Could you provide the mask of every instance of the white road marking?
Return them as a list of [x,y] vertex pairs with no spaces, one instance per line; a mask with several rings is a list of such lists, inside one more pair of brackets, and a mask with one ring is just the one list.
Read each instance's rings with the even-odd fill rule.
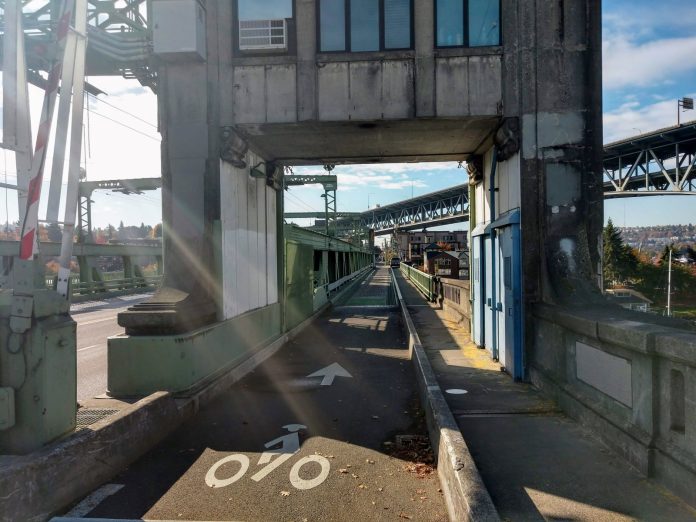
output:
[[96,324],[101,322],[112,321],[116,318],[112,316],[112,317],[105,318],[101,319],[84,322],[78,322],[77,325],[80,326],[85,326],[93,324]]
[[337,363],[334,363],[307,376],[308,377],[324,377],[320,385],[325,386],[332,385],[335,377],[343,377],[352,378],[352,375],[350,373]]
[[[262,480],[272,472],[294,456],[300,451],[299,436],[297,432],[307,427],[300,424],[291,424],[282,427],[290,432],[264,444],[267,449],[276,446],[281,446],[272,450],[263,452],[257,464],[257,466],[266,465],[250,478],[257,483]],[[301,459],[294,464],[289,473],[289,480],[296,489],[303,490],[311,489],[323,483],[329,475],[331,464],[325,457],[318,455],[311,455]],[[205,477],[206,484],[212,488],[220,488],[228,486],[241,479],[249,469],[251,459],[243,454],[233,454],[219,460],[209,469]],[[237,462],[241,465],[237,473],[226,479],[217,478],[216,473],[220,467],[229,462]],[[315,478],[307,479],[300,477],[300,472],[305,465],[312,462],[318,463],[321,469]]]
[[[316,487],[325,481],[330,472],[330,463],[325,457],[318,455],[311,455],[301,459],[295,463],[291,469],[289,476],[291,484],[297,489],[302,490],[307,490]],[[312,479],[303,479],[298,475],[301,469],[306,463],[315,462],[321,466],[321,470],[318,476]]]
[[[258,472],[250,478],[256,482],[259,482],[278,467],[286,461],[293,457],[294,453],[278,454],[277,458],[268,464]],[[264,460],[265,452],[259,461],[259,465],[262,464],[262,460]]]
[[81,518],[83,517],[94,509],[103,501],[108,497],[114,495],[125,486],[121,484],[107,484],[96,490],[89,495],[65,515],[64,517],[70,517]]
[[[205,481],[208,486],[212,488],[220,488],[225,487],[239,480],[248,470],[250,463],[249,459],[246,455],[240,454],[234,454],[220,460],[213,465],[206,474]],[[231,477],[226,479],[218,479],[215,475],[215,473],[224,463],[237,461],[240,465],[239,471]]]
[[458,395],[467,394],[468,392],[467,390],[459,389],[448,389],[447,388],[446,393],[454,395]]
[[98,345],[93,345],[83,348],[77,350],[78,353],[84,351],[99,347],[104,346],[101,344],[96,344]]

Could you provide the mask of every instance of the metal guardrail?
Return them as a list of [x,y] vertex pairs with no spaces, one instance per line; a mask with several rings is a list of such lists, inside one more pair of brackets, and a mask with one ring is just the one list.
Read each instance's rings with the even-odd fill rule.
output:
[[438,294],[438,277],[420,271],[404,263],[400,263],[400,272],[409,280],[426,296],[429,301],[435,301]]
[[[146,290],[156,288],[160,283],[162,279],[162,275],[112,279],[99,281],[81,282],[78,274],[71,276],[70,287],[72,296],[83,296],[95,294],[106,293],[114,295],[119,292],[127,293],[134,290]],[[45,279],[47,288],[54,288],[56,283],[56,276],[50,276]]]
[[112,293],[122,291],[155,289],[160,283],[163,276],[150,276],[146,277],[134,277],[130,279],[117,279],[105,281],[81,282],[72,286],[71,289],[73,295],[86,295],[107,292]]

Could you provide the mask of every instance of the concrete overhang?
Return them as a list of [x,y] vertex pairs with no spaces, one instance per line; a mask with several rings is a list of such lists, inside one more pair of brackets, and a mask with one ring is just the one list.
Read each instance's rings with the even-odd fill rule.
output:
[[445,119],[441,118],[375,121],[277,123],[269,124],[239,124],[234,127],[248,140],[251,147],[266,158],[287,165],[335,164],[352,163],[362,164],[371,163],[463,161],[473,154],[481,154],[492,146],[492,136],[499,123],[498,116],[485,116]]

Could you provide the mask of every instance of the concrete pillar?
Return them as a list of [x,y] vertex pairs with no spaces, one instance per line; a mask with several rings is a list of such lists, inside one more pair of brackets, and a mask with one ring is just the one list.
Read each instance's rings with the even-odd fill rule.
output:
[[130,256],[123,256],[122,259],[124,270],[124,279],[132,279],[134,275],[133,270],[133,265],[132,260]]
[[317,74],[316,63],[317,41],[316,0],[295,0],[297,52],[297,103],[298,121],[305,121],[317,119]]
[[434,39],[434,0],[419,0],[414,3],[414,38],[416,78],[415,93],[416,117],[430,117],[435,116],[435,62],[433,45]]
[[217,22],[219,2],[205,2],[206,21],[207,62],[190,59],[161,62],[158,71],[158,96],[159,124],[161,133],[164,277],[163,283],[152,298],[142,305],[137,305],[119,315],[119,322],[130,335],[186,332],[217,320],[220,286],[218,272],[215,265],[215,246],[218,242],[214,232],[214,222],[219,221],[220,211],[219,179],[220,147],[219,75]]
[[[596,281],[600,270],[600,246],[603,216],[603,201],[601,187],[602,114],[601,107],[601,2],[593,0],[561,0],[555,3],[536,0],[503,0],[501,13],[504,39],[503,92],[504,117],[509,118],[495,139],[500,151],[513,151],[518,144],[520,152],[523,286],[527,324],[532,325],[531,304],[540,301],[574,304],[596,303],[602,299]],[[527,327],[527,346],[531,346],[532,327]]]

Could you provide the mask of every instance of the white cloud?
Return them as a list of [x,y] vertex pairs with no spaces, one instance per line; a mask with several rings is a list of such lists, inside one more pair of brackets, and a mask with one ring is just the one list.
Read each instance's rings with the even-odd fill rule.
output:
[[626,87],[644,87],[664,84],[671,81],[674,75],[696,70],[696,36],[676,38],[659,39],[642,43],[637,43],[632,36],[620,32],[606,36],[603,45],[603,79],[605,89],[618,89]]
[[[641,106],[631,102],[625,104],[612,111],[605,112],[603,116],[604,126],[604,142],[608,143],[639,134],[650,132],[659,129],[676,125],[677,100],[664,100],[649,105]],[[682,122],[686,121],[689,116],[693,119],[695,112],[685,114],[682,118]]]
[[[413,176],[417,175],[421,176],[440,171],[451,171],[457,169],[457,163],[447,162],[449,163],[421,163],[346,165],[338,165],[332,173],[338,175],[339,190],[344,191],[364,187],[388,190],[401,190],[412,187],[417,188],[423,188],[429,186],[422,180]],[[294,169],[297,174],[312,175],[326,174],[322,167],[302,167]]]

